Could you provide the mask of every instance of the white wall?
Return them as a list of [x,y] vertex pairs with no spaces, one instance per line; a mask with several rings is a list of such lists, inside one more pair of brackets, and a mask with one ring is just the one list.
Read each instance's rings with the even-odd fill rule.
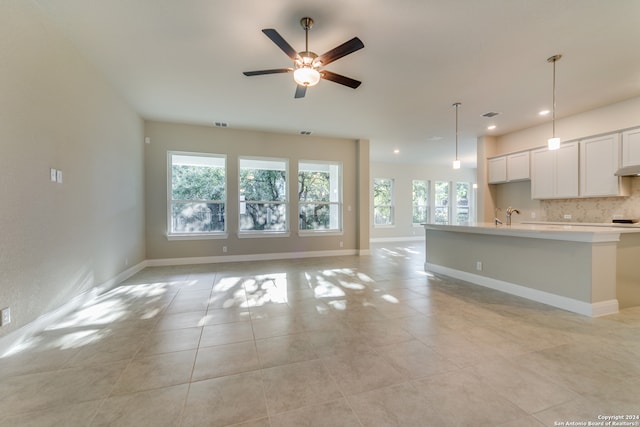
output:
[[[106,81],[40,13],[37,5],[26,1],[0,1],[0,175],[0,308],[11,307],[12,323],[0,330],[0,337],[20,327],[93,287],[107,282],[129,267],[145,259],[143,185],[143,122]],[[63,170],[63,183],[49,182],[50,167]]]
[[412,180],[419,180],[463,182],[476,183],[476,169],[461,168],[457,170],[447,167],[428,166],[413,164],[385,163],[371,163],[370,176],[371,182],[370,187],[373,192],[373,179],[378,178],[389,178],[394,180],[394,216],[395,222],[394,226],[375,227],[373,220],[373,196],[371,196],[370,215],[371,230],[370,235],[372,240],[380,240],[400,238],[424,238],[424,231],[423,227],[414,227],[412,223]]
[[[150,144],[146,145],[146,195],[147,217],[146,225],[147,253],[148,260],[172,260],[178,258],[203,258],[230,256],[275,256],[274,254],[306,253],[330,251],[355,251],[368,250],[368,241],[360,242],[359,226],[369,226],[360,220],[361,216],[367,217],[362,211],[359,201],[359,174],[366,174],[368,170],[368,143],[354,140],[285,134],[148,121],[145,125],[146,136],[150,137]],[[227,156],[227,196],[226,219],[229,238],[202,240],[167,240],[167,151],[180,151],[223,154]],[[290,198],[289,215],[291,233],[289,237],[238,238],[238,156],[257,156],[283,158],[289,159],[289,193],[294,196]],[[339,235],[304,237],[297,234],[297,165],[299,160],[340,161],[343,166],[343,233]],[[360,149],[365,149],[366,153],[360,153]],[[223,252],[223,245],[228,251]]]

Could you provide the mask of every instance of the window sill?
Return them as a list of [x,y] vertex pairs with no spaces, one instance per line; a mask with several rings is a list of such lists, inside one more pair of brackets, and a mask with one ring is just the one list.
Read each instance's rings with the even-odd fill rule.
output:
[[395,224],[390,224],[392,225],[374,225],[374,228],[394,228],[396,227]]
[[224,239],[228,239],[228,233],[185,233],[183,234],[176,233],[172,234],[167,234],[166,236],[167,240],[171,241],[188,240],[203,240]]
[[283,237],[290,237],[290,232],[286,231],[287,232],[269,232],[262,231],[258,232],[240,232],[236,235],[239,239],[252,238],[262,238]]
[[299,231],[298,232],[298,236],[301,237],[309,237],[330,236],[341,236],[345,233],[341,230],[301,230]]

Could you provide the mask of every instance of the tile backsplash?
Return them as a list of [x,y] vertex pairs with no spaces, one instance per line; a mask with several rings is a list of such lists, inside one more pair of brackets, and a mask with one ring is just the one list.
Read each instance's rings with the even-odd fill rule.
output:
[[[640,220],[640,177],[631,177],[631,192],[629,197],[618,197],[570,199],[544,200],[540,201],[540,207],[543,212],[544,220],[554,222],[558,221],[573,222],[610,222],[615,215],[619,215],[623,218]],[[570,220],[563,218],[568,214],[572,216]]]

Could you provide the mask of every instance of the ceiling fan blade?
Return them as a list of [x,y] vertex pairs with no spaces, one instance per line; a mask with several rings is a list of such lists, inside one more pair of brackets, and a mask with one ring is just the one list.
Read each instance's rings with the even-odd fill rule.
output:
[[325,70],[320,71],[321,78],[356,89],[356,88],[360,86],[361,82],[357,80]]
[[278,69],[271,69],[263,70],[251,71],[247,71],[242,73],[246,76],[252,76],[269,74],[284,73],[289,72],[294,70],[291,68],[280,68]]
[[302,98],[305,96],[307,87],[302,85],[297,85],[295,94],[294,98]]
[[354,38],[319,56],[317,59],[325,66],[332,62],[356,51],[360,49],[364,48],[364,44],[358,37],[354,37]]
[[262,32],[268,37],[288,56],[295,61],[299,56],[297,52],[293,48],[275,29],[263,29]]

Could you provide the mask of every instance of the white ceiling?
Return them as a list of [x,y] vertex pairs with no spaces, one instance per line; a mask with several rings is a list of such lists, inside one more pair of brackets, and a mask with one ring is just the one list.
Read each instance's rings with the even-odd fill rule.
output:
[[[371,139],[371,160],[449,165],[454,156],[455,120],[454,101],[463,103],[459,110],[460,157],[464,167],[475,167],[475,141],[479,135],[504,133],[551,121],[536,112],[552,106],[552,66],[546,58],[558,53],[564,56],[557,64],[557,118],[640,95],[640,0],[273,0],[34,0],[145,119],[212,125],[214,121],[228,122],[230,127],[295,133],[310,129],[314,135]],[[295,87],[290,73],[247,77],[241,71],[290,67],[292,62],[260,29],[273,27],[298,51],[304,50],[304,33],[298,21],[307,15],[316,22],[309,34],[309,49],[320,54],[357,35],[366,47],[327,66],[329,70],[364,82],[355,90],[324,80],[308,90],[304,99],[293,99]],[[489,110],[502,113],[492,120],[480,116]],[[499,126],[492,132],[485,130],[490,123]]]

